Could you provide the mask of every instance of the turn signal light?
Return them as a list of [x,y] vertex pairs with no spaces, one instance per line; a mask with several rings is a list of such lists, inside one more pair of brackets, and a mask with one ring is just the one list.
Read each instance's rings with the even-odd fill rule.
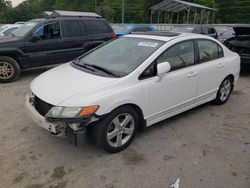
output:
[[98,110],[99,106],[95,105],[96,106],[92,106],[84,107],[81,111],[79,115],[80,116],[89,116],[96,112]]

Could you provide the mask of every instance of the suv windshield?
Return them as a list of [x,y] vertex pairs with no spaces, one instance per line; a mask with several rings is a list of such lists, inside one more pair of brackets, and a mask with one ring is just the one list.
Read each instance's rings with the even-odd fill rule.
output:
[[22,37],[24,36],[35,27],[38,23],[39,22],[35,22],[32,21],[28,22],[24,24],[20,27],[11,33],[14,35],[18,37]]
[[78,64],[82,66],[88,66],[100,70],[105,70],[105,72],[113,75],[117,75],[117,77],[125,76],[134,70],[140,65],[153,53],[165,43],[162,41],[139,38],[135,38],[123,37],[125,38],[120,38],[110,42],[104,45],[85,55],[78,60]]

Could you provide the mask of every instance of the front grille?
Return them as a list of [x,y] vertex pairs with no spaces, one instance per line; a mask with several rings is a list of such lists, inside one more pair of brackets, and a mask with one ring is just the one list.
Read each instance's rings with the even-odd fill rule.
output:
[[69,126],[66,126],[66,133],[69,143],[74,145],[76,146],[85,144],[87,142],[88,136],[86,127],[82,128],[81,130],[77,131],[72,130]]
[[47,103],[36,96],[34,98],[34,103],[35,109],[41,114],[39,115],[45,116],[48,112],[53,106],[53,105]]

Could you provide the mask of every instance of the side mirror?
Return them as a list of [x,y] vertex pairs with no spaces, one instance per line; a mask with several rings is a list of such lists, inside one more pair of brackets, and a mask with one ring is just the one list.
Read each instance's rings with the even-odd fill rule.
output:
[[171,65],[167,62],[164,62],[157,64],[157,75],[158,77],[162,77],[171,70]]
[[41,39],[40,38],[40,37],[36,35],[33,35],[30,40],[31,42],[35,42]]

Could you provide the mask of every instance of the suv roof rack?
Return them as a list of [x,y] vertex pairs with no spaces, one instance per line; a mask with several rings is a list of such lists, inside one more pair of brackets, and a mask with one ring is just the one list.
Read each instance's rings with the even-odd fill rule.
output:
[[170,37],[179,36],[180,34],[181,33],[167,32],[153,32],[149,31],[147,32],[132,32],[132,34],[144,35],[148,35],[161,36],[165,36]]
[[56,10],[52,12],[53,13],[49,15],[48,18],[55,17],[90,17],[101,18],[101,16],[93,12],[85,12],[69,11],[62,11]]

